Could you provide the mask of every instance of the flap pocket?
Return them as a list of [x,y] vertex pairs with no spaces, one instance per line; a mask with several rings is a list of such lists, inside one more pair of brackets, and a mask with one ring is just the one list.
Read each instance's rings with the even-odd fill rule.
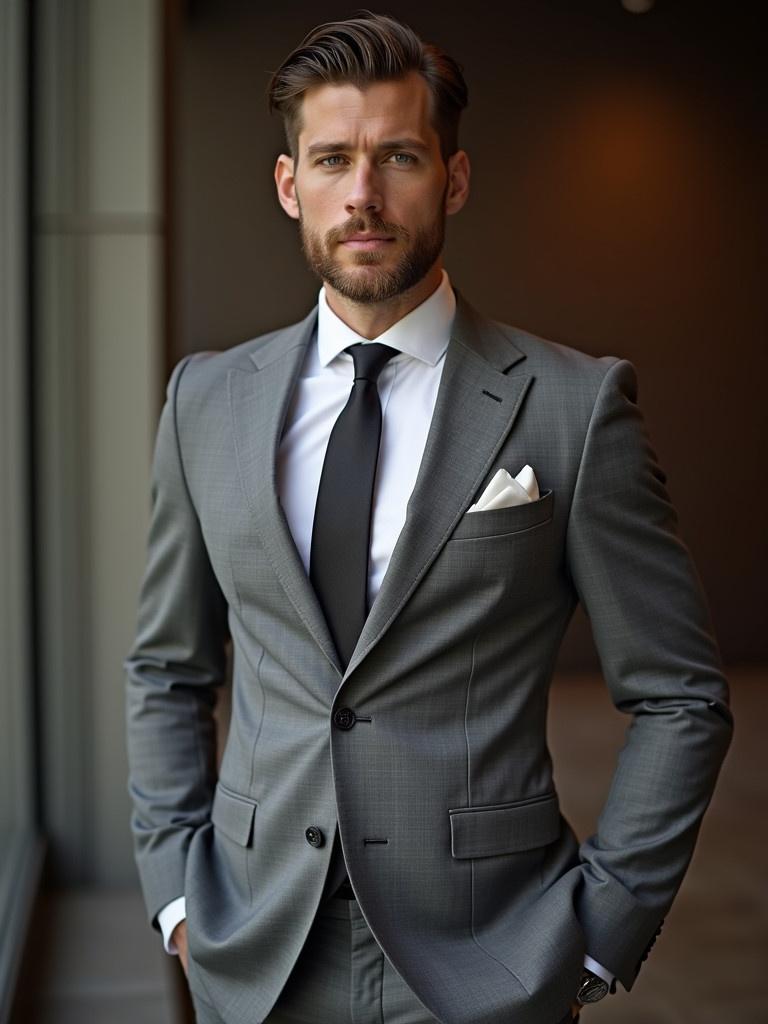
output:
[[256,802],[248,798],[235,793],[218,783],[216,787],[211,813],[211,820],[218,830],[235,842],[243,846],[248,846],[251,840],[254,817],[257,806]]
[[552,519],[554,503],[554,492],[550,489],[542,493],[538,500],[518,505],[495,509],[489,509],[464,513],[450,537],[450,540],[466,540],[522,532],[547,523]]
[[561,821],[557,794],[553,793],[527,800],[510,803],[450,809],[451,849],[453,858],[473,858],[529,850],[555,841],[560,833]]

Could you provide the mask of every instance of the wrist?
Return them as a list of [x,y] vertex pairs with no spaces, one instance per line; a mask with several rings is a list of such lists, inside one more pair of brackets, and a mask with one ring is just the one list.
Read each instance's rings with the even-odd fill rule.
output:
[[583,967],[580,984],[576,996],[576,1005],[580,1007],[586,1005],[600,1001],[608,994],[610,987],[608,983],[588,968]]

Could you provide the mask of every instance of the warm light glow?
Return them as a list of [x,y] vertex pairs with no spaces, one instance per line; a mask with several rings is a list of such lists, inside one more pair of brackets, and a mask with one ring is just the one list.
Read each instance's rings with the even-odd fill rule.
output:
[[647,13],[654,5],[654,0],[622,0],[622,5],[624,9],[632,13]]

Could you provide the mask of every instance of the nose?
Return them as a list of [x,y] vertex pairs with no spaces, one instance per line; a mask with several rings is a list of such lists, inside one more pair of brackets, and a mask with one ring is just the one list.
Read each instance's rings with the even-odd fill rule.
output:
[[350,181],[350,189],[346,198],[345,207],[348,214],[361,213],[379,213],[383,207],[383,200],[380,189],[380,182],[375,169],[368,160],[360,160]]

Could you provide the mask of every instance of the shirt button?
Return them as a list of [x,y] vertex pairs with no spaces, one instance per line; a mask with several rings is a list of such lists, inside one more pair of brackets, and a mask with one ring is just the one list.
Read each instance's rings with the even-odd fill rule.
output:
[[336,710],[333,717],[334,723],[337,727],[343,730],[347,730],[352,728],[356,721],[356,716],[354,710],[344,707]]
[[319,847],[323,845],[324,841],[324,837],[323,833],[319,827],[312,825],[305,830],[305,838],[309,844],[315,847]]

